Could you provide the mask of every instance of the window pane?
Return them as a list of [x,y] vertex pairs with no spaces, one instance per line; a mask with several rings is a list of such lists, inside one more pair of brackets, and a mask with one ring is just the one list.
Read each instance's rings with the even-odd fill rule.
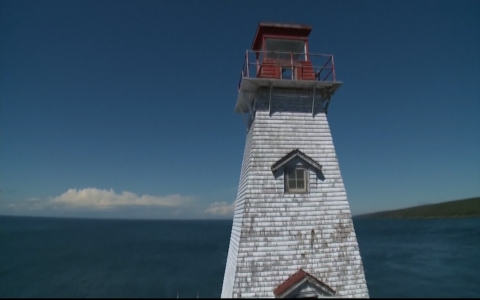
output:
[[288,188],[291,189],[296,189],[297,187],[295,179],[290,179],[288,182]]
[[288,177],[286,178],[291,179],[295,179],[295,170],[290,170],[292,171],[288,171],[287,175]]
[[300,55],[305,53],[305,41],[301,40],[272,39],[268,38],[266,42],[267,57],[288,60],[292,58],[296,60],[300,57],[305,55]]
[[285,79],[292,79],[292,68],[282,68],[282,72],[281,76],[283,76],[280,78]]
[[298,170],[296,170],[297,179],[303,179],[304,177],[304,172],[306,172],[302,169]]
[[297,183],[297,189],[303,189],[305,188],[305,184],[304,180],[298,180]]

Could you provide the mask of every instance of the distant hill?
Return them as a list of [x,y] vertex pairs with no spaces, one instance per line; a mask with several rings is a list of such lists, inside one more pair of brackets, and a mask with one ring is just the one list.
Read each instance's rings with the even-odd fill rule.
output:
[[476,197],[474,198],[452,201],[435,204],[424,205],[408,208],[367,214],[357,216],[361,218],[392,218],[396,219],[411,218],[457,218],[476,217],[480,217],[480,197]]

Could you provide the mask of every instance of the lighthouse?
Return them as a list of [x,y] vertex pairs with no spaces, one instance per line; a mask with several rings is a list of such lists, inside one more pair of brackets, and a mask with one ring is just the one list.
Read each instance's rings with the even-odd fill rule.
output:
[[332,97],[342,84],[336,78],[333,55],[310,53],[308,39],[312,27],[294,24],[259,23],[251,49],[246,51],[244,63],[239,82],[235,112],[242,116],[246,127],[246,139],[222,291],[221,298],[256,297],[295,298],[300,297],[369,297],[363,266],[354,229],[349,205],[327,118],[327,114]]

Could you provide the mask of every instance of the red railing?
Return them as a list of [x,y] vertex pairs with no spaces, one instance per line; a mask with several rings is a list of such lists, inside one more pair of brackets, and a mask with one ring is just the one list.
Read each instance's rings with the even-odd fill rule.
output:
[[335,82],[336,78],[333,55],[328,54],[308,53],[301,53],[277,51],[258,51],[246,50],[244,64],[242,69],[239,84],[239,89],[243,78],[272,78],[286,80],[310,80]]

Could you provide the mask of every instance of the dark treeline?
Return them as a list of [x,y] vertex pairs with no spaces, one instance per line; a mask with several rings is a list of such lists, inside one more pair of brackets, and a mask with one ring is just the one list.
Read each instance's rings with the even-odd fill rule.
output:
[[480,197],[452,201],[435,204],[423,205],[409,208],[387,211],[372,213],[359,216],[357,217],[372,218],[455,218],[476,217],[480,217]]

